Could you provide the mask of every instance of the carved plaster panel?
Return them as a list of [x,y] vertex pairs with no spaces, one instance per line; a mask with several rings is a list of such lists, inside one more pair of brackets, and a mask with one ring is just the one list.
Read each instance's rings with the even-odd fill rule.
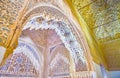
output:
[[0,44],[4,45],[8,38],[10,34],[9,34],[11,31],[13,27],[13,25],[17,19],[18,16],[20,11],[23,6],[25,1],[23,0],[0,0]]
[[110,70],[120,70],[120,61],[119,63],[120,55],[120,39],[116,40],[109,41],[103,44],[104,45],[103,49],[107,63],[109,71]]
[[6,62],[5,65],[1,66],[0,69],[0,76],[3,77],[36,77],[38,74],[38,72],[35,68],[32,63],[26,55],[25,56],[22,52],[20,53],[16,53],[10,56],[9,57]]
[[48,5],[55,6],[60,9],[62,10],[61,5],[62,3],[63,5],[63,0],[30,0],[30,2],[28,6],[26,11],[30,11],[29,10],[34,8],[35,7],[40,5],[44,6]]
[[[18,44],[18,47],[15,49],[13,54],[15,53],[21,53],[21,52],[28,57],[27,58],[29,58],[30,60],[33,63],[33,65],[35,67],[36,70],[39,70],[39,68],[42,66],[42,55],[41,56],[39,55],[40,53],[39,53],[39,50],[33,46],[33,45],[24,41],[21,41],[19,40],[19,44]],[[39,54],[38,54],[39,53]]]
[[[62,14],[65,14],[59,9],[53,6],[43,5],[33,8],[33,10],[31,10],[31,11],[26,13],[26,14],[21,21],[22,21],[22,24],[28,23],[26,22],[30,20],[28,19],[30,18],[34,16],[40,16],[38,17],[42,16],[42,17],[47,19],[50,20],[48,19],[57,20],[55,21],[59,20],[60,22],[60,20],[65,22],[68,23],[68,20],[66,16]],[[29,17],[29,18],[28,18],[28,17]]]

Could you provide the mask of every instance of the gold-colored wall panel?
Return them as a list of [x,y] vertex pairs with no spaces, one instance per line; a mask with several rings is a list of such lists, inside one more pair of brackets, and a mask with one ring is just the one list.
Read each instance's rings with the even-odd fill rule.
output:
[[[67,2],[71,9],[73,13],[77,19],[82,29],[82,30],[84,33],[86,37],[87,41],[88,42],[91,53],[92,56],[94,61],[99,64],[101,63],[102,64],[107,65],[104,63],[106,63],[104,59],[104,57],[100,48],[100,45],[97,41],[94,34],[93,35],[93,31],[91,31],[90,27],[86,21],[86,19],[85,20],[82,14],[81,15],[82,11],[76,7],[78,6],[73,4],[75,3],[71,1],[66,0],[68,1]],[[84,11],[83,13],[86,14],[85,17],[88,18],[90,18],[90,15],[89,17],[90,13],[88,16],[88,14],[85,13],[89,13],[89,12],[86,11],[90,10],[90,7],[87,6],[91,5],[94,1],[92,3],[88,5],[81,9],[83,9],[84,9]],[[85,9],[83,8],[87,8],[88,9]],[[91,18],[90,21],[91,23]]]
[[[104,0],[97,0],[95,1],[94,1],[89,4],[88,5],[83,7],[84,8],[79,9],[79,7],[76,3],[76,6],[74,3],[74,5],[79,13],[83,18],[87,24],[94,33],[98,40],[99,39],[106,38],[106,37],[111,36],[112,36],[115,31],[112,30],[120,29],[118,26],[119,26],[120,23],[119,18],[120,20],[119,14],[120,16],[120,1],[113,1],[113,0],[105,2]],[[79,2],[78,4],[82,3],[83,2]],[[75,1],[77,2],[79,0]],[[117,27],[115,27],[116,25]],[[115,4],[117,5],[114,5]]]
[[[119,53],[119,47],[120,45],[118,41],[115,40],[120,38],[120,1],[118,0],[87,0],[72,0],[72,4],[74,8],[75,8],[78,13],[78,17],[80,14],[81,16],[84,20],[88,26],[87,30],[85,30],[85,24],[81,24],[81,25],[83,28],[84,33],[86,33],[86,37],[88,40],[89,45],[92,52],[91,53],[94,59],[96,59],[101,60],[97,58],[95,57],[100,57],[101,59],[107,63],[109,69],[119,68],[119,63],[120,62],[116,63],[118,61],[114,61],[120,58],[118,54],[117,53]],[[109,41],[115,41],[108,44],[104,44],[102,43],[107,42]],[[88,31],[91,34],[87,35]],[[97,49],[93,51],[94,48],[99,48]],[[102,48],[102,47],[106,47],[107,48]],[[80,20],[80,16],[78,19]],[[116,54],[115,52],[113,51],[116,51]],[[110,60],[113,59],[112,61]],[[89,36],[90,35],[92,36]]]
[[118,39],[116,40],[110,41],[103,44],[104,45],[103,49],[107,63],[109,70],[120,70],[120,39]]
[[[74,3],[74,5],[78,11],[83,17],[84,19],[90,27],[90,28],[94,28],[105,24],[114,20],[118,19],[119,12],[120,8],[120,2],[114,1],[112,1],[112,3],[105,2],[104,0],[97,0],[95,1],[94,1],[90,4],[89,5],[82,7],[84,8],[79,9],[77,4],[76,6]],[[117,5],[112,5],[115,4]]]
[[99,41],[101,42],[105,42],[113,40],[120,38],[120,19],[110,22],[108,23],[110,24],[104,25],[103,26],[93,29],[94,33]]
[[74,6],[75,4],[77,9],[81,9],[85,7],[95,1],[96,0],[72,0],[72,4],[73,2]]

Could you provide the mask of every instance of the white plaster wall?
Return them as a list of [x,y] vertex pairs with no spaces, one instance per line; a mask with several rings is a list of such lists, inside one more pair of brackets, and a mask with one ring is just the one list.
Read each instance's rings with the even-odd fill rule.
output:
[[93,63],[96,71],[97,76],[95,77],[98,78],[103,78],[102,75],[102,74],[101,70],[100,65],[99,65],[95,63]]
[[0,47],[0,63],[1,63],[5,53],[6,50],[7,49],[1,46]]

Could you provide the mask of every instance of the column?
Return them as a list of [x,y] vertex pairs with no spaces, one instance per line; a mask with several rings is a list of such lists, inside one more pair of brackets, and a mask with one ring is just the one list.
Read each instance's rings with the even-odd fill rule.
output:
[[49,70],[48,71],[49,63],[49,51],[48,46],[49,48],[47,38],[48,31],[44,31],[45,39],[46,41],[45,46],[44,57],[44,61],[43,68],[44,66],[43,71],[43,78],[48,78],[48,74]]

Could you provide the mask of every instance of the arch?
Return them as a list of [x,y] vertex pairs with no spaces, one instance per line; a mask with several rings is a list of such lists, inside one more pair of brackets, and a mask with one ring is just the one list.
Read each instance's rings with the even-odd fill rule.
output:
[[[43,18],[49,21],[46,22],[47,25],[47,23],[51,23],[55,25],[49,26],[49,25],[45,27],[43,26],[40,27],[40,22],[39,24],[36,20],[35,23],[36,24],[38,24],[40,28],[47,29],[54,29],[58,34],[61,38],[61,39],[65,45],[67,49],[71,52],[70,55],[74,58],[75,58],[82,60],[82,64],[83,63],[89,67],[87,69],[90,70],[92,69],[90,67],[92,67],[89,60],[89,62],[87,61],[89,56],[90,57],[91,57],[88,52],[89,52],[88,47],[86,42],[84,41],[82,42],[81,38],[80,40],[81,36],[83,37],[82,33],[80,36],[77,36],[78,32],[80,32],[82,31],[78,31],[77,27],[75,27],[75,25],[69,18],[68,19],[66,15],[57,9],[53,7],[49,6],[39,6],[26,13],[20,22],[22,23],[18,26],[17,25],[17,30],[19,30],[19,32],[16,31],[17,34],[20,34],[21,30],[22,32],[22,28],[25,29],[26,29],[24,25],[29,23],[30,25],[30,22],[42,17]],[[18,35],[15,35],[14,38],[17,39],[15,38],[19,36]],[[65,35],[69,37],[62,36]],[[69,38],[70,36],[68,35],[71,35],[71,38]],[[74,46],[74,48],[72,44],[76,45]],[[11,45],[14,43],[13,41]],[[76,60],[74,59],[74,63]],[[84,44],[83,42],[84,42],[86,43]],[[80,42],[81,44],[81,45],[79,44]],[[88,59],[91,60],[91,58]],[[64,31],[66,32],[61,32]],[[44,22],[43,20],[42,22]],[[70,41],[70,45],[69,43]],[[90,66],[88,66],[89,64]],[[67,40],[64,40],[65,39]]]
[[[36,27],[38,27],[39,30],[39,28],[46,29],[55,29],[55,30],[60,37],[63,42],[64,43],[66,48],[69,50],[70,54],[74,59],[75,62],[77,62],[77,59],[81,60],[83,64],[84,63],[86,62],[85,56],[83,52],[83,48],[82,50],[80,43],[79,45],[75,38],[73,34],[72,34],[70,29],[68,27],[66,23],[65,25],[65,23],[60,21],[56,22],[57,21],[54,22],[53,20],[52,24],[49,25],[48,26],[46,21],[44,25],[44,20],[43,22],[44,26],[40,25],[39,23],[35,21],[36,19],[37,18],[30,20],[30,23],[29,21],[23,29],[24,29],[24,30],[30,27],[34,29],[34,28],[37,29]],[[30,25],[33,24],[33,26]]]

